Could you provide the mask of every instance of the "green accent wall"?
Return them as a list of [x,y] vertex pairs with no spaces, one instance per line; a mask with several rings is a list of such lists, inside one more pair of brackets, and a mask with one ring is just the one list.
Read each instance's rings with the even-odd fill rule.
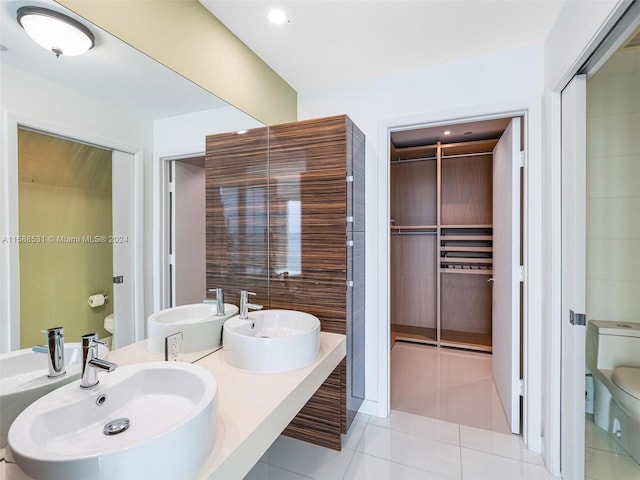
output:
[[[20,288],[20,337],[21,349],[45,343],[45,335],[41,333],[41,329],[60,326],[64,327],[65,342],[79,342],[81,335],[94,332],[103,337],[110,335],[103,328],[104,317],[113,312],[112,291],[113,254],[108,238],[112,233],[112,174],[111,151],[19,128],[18,135],[19,226]],[[108,294],[110,300],[103,306],[91,309],[88,304],[88,296],[98,293]]]

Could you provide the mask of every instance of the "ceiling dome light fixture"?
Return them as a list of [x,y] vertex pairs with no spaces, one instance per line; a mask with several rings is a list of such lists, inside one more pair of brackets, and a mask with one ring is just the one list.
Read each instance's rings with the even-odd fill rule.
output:
[[272,23],[278,25],[280,25],[288,22],[288,20],[287,16],[285,12],[279,9],[274,9],[270,10],[267,16],[268,20]]
[[89,29],[74,19],[62,13],[45,8],[28,6],[17,9],[17,20],[22,27],[33,40],[46,49],[54,53],[58,58],[60,55],[71,56],[79,55],[94,47],[95,38]]

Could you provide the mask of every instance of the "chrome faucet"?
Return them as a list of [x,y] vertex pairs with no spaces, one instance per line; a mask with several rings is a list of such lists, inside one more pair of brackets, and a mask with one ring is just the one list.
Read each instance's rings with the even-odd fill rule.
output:
[[117,368],[117,364],[98,358],[98,344],[106,345],[106,343],[98,340],[98,335],[94,333],[90,333],[82,336],[82,371],[80,387],[86,389],[96,386],[99,382],[97,372],[97,368],[108,372],[112,372]]
[[47,353],[49,374],[48,377],[52,378],[66,374],[64,355],[64,338],[63,327],[53,327],[55,328],[44,329],[40,332],[47,334],[47,341],[46,350],[37,348],[37,346],[33,348],[33,351]]
[[223,288],[217,288],[213,289],[210,289],[207,291],[211,292],[215,292],[216,296],[216,303],[217,311],[216,315],[221,316],[225,315],[224,296],[224,292]]
[[240,292],[240,296],[239,319],[248,319],[248,313],[249,309],[256,310],[260,310],[264,307],[261,305],[248,303],[248,296],[250,295],[255,296],[255,293],[243,290]]

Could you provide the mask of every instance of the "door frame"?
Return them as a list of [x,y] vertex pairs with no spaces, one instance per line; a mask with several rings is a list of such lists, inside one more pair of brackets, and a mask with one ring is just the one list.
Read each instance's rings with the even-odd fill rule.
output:
[[378,313],[377,324],[378,371],[387,373],[378,379],[377,392],[377,406],[364,404],[368,411],[377,410],[377,415],[386,416],[390,413],[390,235],[388,226],[390,219],[390,133],[396,130],[439,126],[448,124],[520,116],[524,117],[525,166],[523,172],[522,206],[523,210],[522,224],[523,260],[525,266],[522,309],[523,313],[522,340],[523,373],[525,379],[523,409],[523,440],[530,450],[540,453],[542,446],[541,438],[542,404],[542,338],[540,324],[542,313],[542,185],[542,99],[538,97],[526,97],[507,102],[394,118],[380,121],[378,125],[378,170],[381,174],[375,187],[379,193],[377,210],[381,212],[372,228],[377,234],[380,251],[386,251],[386,255],[378,257],[380,275],[376,287],[378,293],[375,307]]
[[154,274],[154,292],[158,292],[154,300],[154,307],[153,312],[172,307],[172,303],[175,299],[175,291],[170,280],[175,278],[175,273],[172,273],[170,268],[174,261],[169,250],[170,240],[174,233],[171,228],[169,217],[171,206],[169,202],[171,187],[170,183],[172,162],[206,155],[205,149],[194,148],[187,153],[182,148],[177,151],[163,153],[157,156],[157,172],[158,178],[157,183],[160,187],[158,191],[158,199],[154,206],[154,216],[157,220],[158,233],[155,237],[153,250],[158,254],[153,256],[159,260],[153,264]]
[[[131,165],[133,210],[134,227],[131,244],[132,254],[134,261],[133,271],[135,277],[130,284],[130,294],[134,303],[132,308],[135,312],[134,324],[135,341],[144,339],[144,290],[143,259],[144,205],[143,148],[88,132],[80,132],[67,126],[12,112],[8,112],[4,122],[5,142],[3,154],[0,158],[0,173],[4,178],[1,183],[5,194],[0,196],[0,211],[7,212],[5,222],[0,225],[0,234],[10,236],[18,232],[18,128],[22,127],[38,131],[43,133],[126,153],[132,155],[134,160]],[[19,248],[18,244],[9,244],[1,247],[0,254],[0,277],[8,279],[8,285],[0,290],[0,354],[20,348],[20,279]]]

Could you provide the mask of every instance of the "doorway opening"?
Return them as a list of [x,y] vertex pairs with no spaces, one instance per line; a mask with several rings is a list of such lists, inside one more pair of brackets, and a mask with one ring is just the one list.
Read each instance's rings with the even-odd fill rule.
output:
[[17,125],[17,210],[16,265],[19,269],[20,289],[18,315],[11,320],[20,336],[15,348],[27,348],[42,342],[41,329],[59,326],[64,327],[66,342],[79,342],[82,335],[94,331],[113,348],[135,342],[136,318],[134,305],[135,289],[135,239],[132,204],[134,177],[134,155]]
[[399,128],[390,132],[390,359],[391,408],[462,424],[508,433],[520,433],[522,426],[522,401],[520,385],[522,377],[522,286],[520,273],[523,262],[522,231],[523,203],[522,199],[524,135],[524,116],[513,115],[444,124]]
[[200,155],[172,160],[167,162],[168,174],[168,236],[168,247],[169,307],[198,303],[207,298],[206,277],[206,190],[205,155]]

